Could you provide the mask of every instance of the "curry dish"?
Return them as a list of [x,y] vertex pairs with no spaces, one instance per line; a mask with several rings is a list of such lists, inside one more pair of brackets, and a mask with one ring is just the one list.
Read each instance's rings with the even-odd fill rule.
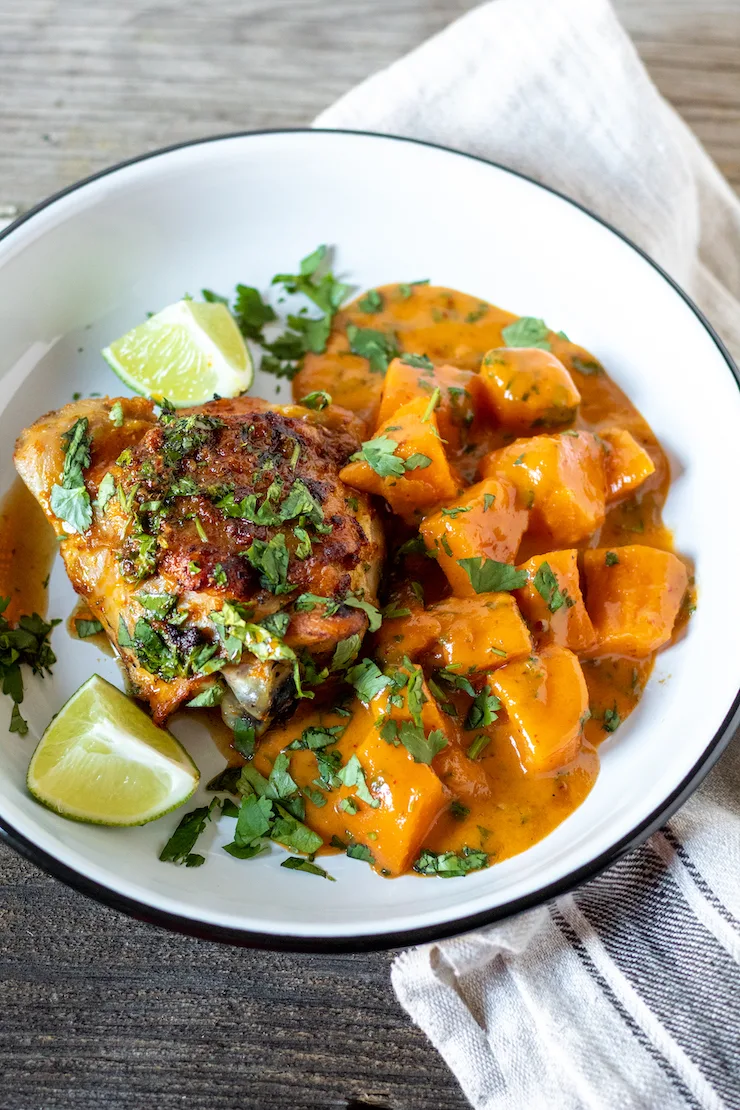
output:
[[[325,350],[307,354],[293,382],[293,403],[277,405],[245,396],[176,411],[141,398],[88,398],[43,417],[20,437],[16,467],[58,534],[68,576],[120,656],[132,689],[160,725],[185,704],[220,715],[229,730],[228,756],[260,795],[274,782],[281,802],[322,841],[319,851],[345,850],[383,874],[463,875],[522,851],[546,835],[585,799],[599,771],[598,747],[635,709],[658,651],[672,640],[691,606],[692,581],[660,518],[671,478],[666,458],[651,429],[593,355],[532,317],[519,317],[456,291],[418,283],[378,287],[335,314]],[[92,505],[85,529],[66,528],[53,498],[76,438],[85,445],[84,485]]]

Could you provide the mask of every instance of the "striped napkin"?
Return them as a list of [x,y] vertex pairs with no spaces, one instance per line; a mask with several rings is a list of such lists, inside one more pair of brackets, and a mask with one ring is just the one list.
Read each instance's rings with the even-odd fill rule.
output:
[[[702,788],[666,826],[638,850],[574,894],[498,926],[457,939],[404,952],[393,964],[392,981],[399,1001],[446,1059],[472,1105],[480,1110],[668,1110],[740,1108],[740,743],[737,737]],[[318,118],[316,126],[366,129],[430,140],[504,163],[571,195],[618,227],[663,265],[690,292],[740,359],[740,203],[688,129],[658,94],[606,0],[498,0],[476,9],[399,62],[360,85]]]

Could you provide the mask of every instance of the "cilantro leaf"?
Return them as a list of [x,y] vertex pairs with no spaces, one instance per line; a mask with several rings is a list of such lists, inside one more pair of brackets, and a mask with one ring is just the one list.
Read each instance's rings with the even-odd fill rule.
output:
[[378,291],[373,289],[363,296],[358,302],[358,308],[362,313],[369,314],[374,314],[381,311],[384,303],[382,295]]
[[108,471],[99,484],[97,497],[93,503],[93,507],[97,509],[102,513],[104,512],[108,502],[115,494],[115,481],[112,474]]
[[615,732],[621,723],[621,718],[615,702],[614,707],[604,711],[603,718],[603,729],[607,732],[611,733]]
[[362,599],[349,595],[342,600],[344,605],[364,611],[368,618],[368,631],[372,633],[378,630],[382,622],[382,616],[377,607]]
[[262,586],[277,595],[283,593],[289,592],[294,588],[287,583],[287,576],[290,556],[286,545],[285,534],[278,533],[268,541],[255,538],[250,547],[243,553],[249,562],[261,575],[260,582]]
[[90,499],[84,484],[67,489],[56,484],[52,487],[50,502],[52,511],[58,518],[67,522],[76,533],[84,533],[92,524],[92,511]]
[[489,854],[465,846],[461,853],[449,852],[437,854],[427,850],[423,851],[413,866],[414,870],[421,874],[428,875],[436,875],[440,877],[463,877],[472,871],[479,870],[487,866],[489,862]]
[[264,302],[260,293],[256,288],[238,283],[236,291],[233,314],[240,330],[245,337],[259,342],[262,338],[262,332],[265,325],[275,320],[276,316],[273,308]]
[[398,728],[398,737],[417,763],[430,764],[435,756],[447,746],[448,741],[442,730],[432,730],[426,737],[422,727],[409,721],[403,721]]
[[607,551],[605,557],[605,566],[610,567],[619,564],[619,557],[615,551]]
[[328,392],[321,390],[317,390],[309,393],[297,401],[297,404],[313,410],[321,411],[332,404],[332,397]]
[[542,319],[528,316],[523,316],[502,329],[502,337],[507,347],[535,347],[546,350],[551,350],[551,345],[548,338],[549,330]]
[[526,572],[518,570],[512,565],[481,557],[472,557],[458,560],[458,564],[467,574],[476,593],[513,591],[525,585],[527,578]]
[[206,687],[198,694],[186,703],[188,707],[212,707],[220,704],[223,698],[225,692],[223,686],[217,682]]
[[401,356],[401,361],[405,364],[414,368],[429,370],[434,370],[434,365],[427,355],[423,354],[406,353]]
[[403,476],[406,468],[404,460],[395,454],[398,445],[397,441],[385,435],[381,435],[363,443],[360,451],[351,456],[352,461],[363,460],[382,478]]
[[246,759],[251,759],[254,755],[256,744],[256,734],[254,726],[248,723],[248,721],[242,718],[235,718],[233,725],[234,736],[233,745],[236,751]]
[[183,817],[162,850],[159,857],[160,861],[191,866],[196,866],[203,862],[203,857],[193,857],[191,854],[197,840],[212,817],[213,811],[219,807],[220,803],[215,797],[208,806],[197,808]]
[[336,743],[344,730],[346,726],[338,725],[327,728],[310,726],[303,730],[301,736],[288,745],[288,750],[313,750],[322,749]]
[[268,834],[270,829],[273,817],[273,809],[272,802],[265,797],[258,797],[253,794],[242,798],[239,809],[234,837],[234,843],[241,848],[250,845]]
[[336,881],[334,877],[313,862],[299,857],[293,857],[291,856],[281,862],[281,866],[288,869],[301,871],[322,877],[330,881]]
[[358,859],[373,865],[375,861],[375,857],[367,846],[362,844],[351,844],[346,849],[346,854],[349,858]]
[[404,469],[407,471],[418,469],[424,469],[430,466],[432,461],[430,457],[422,453],[414,453],[405,460],[404,465]]
[[115,427],[121,427],[124,421],[124,417],[122,405],[120,401],[115,401],[109,411],[109,418]]
[[345,765],[337,773],[337,778],[349,789],[354,789],[357,796],[364,802],[373,808],[379,808],[380,802],[370,793],[362,766],[356,754],[353,754]]
[[281,844],[289,850],[312,856],[323,844],[322,838],[301,822],[293,817],[289,812],[280,805],[276,803],[278,813],[270,832],[271,839]]
[[384,374],[391,360],[400,354],[396,337],[393,333],[387,334],[376,329],[368,328],[360,328],[353,324],[348,324],[346,331],[350,346],[350,351],[359,356],[368,359],[371,372]]
[[346,679],[355,689],[359,697],[364,703],[368,704],[384,690],[391,685],[391,679],[384,675],[372,660],[365,658],[346,672]]
[[485,727],[494,722],[501,707],[498,697],[492,693],[490,687],[486,684],[481,691],[475,697],[464,722],[464,729],[469,730]]
[[545,602],[549,611],[554,613],[567,604],[568,596],[560,589],[558,580],[547,561],[542,561],[533,579],[533,584],[538,592]]
[[96,635],[104,630],[101,622],[95,619],[75,619],[75,626],[78,637],[82,639]]
[[331,664],[331,671],[338,671],[346,669],[356,658],[359,652],[362,642],[362,637],[356,633],[338,642],[335,649]]
[[51,667],[57,661],[48,640],[49,635],[58,621],[46,622],[37,614],[20,616],[14,628],[2,614],[10,603],[10,597],[0,598],[0,676],[3,694],[11,697],[14,703],[11,713],[10,731],[25,735],[29,729],[18,707],[24,696],[23,676],[21,670],[23,664],[30,666],[33,673],[43,676],[44,672],[51,673]]

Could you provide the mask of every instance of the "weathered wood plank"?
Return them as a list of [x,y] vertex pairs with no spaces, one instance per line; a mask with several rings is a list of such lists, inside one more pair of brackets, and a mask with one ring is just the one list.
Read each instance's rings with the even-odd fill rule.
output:
[[[446,1067],[396,1006],[389,986],[389,955],[305,957],[248,952],[174,936],[117,915],[66,889],[0,845],[0,1106],[5,1110],[137,1110],[141,1106],[226,1110],[270,1107],[297,1110],[384,1106],[399,1110],[454,1110],[467,1104]],[[107,164],[181,139],[238,129],[303,124],[355,82],[396,58],[473,5],[469,0],[192,0],[94,0],[0,0],[0,203],[24,206]],[[740,188],[740,0],[615,0],[618,10],[658,86],[691,125],[736,187]]]

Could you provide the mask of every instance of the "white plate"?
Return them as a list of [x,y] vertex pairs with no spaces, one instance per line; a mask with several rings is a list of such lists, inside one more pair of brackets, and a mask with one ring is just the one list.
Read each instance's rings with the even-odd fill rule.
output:
[[[740,472],[740,395],[731,360],[694,306],[648,258],[586,211],[536,184],[494,165],[428,145],[364,134],[298,131],[248,134],[183,145],[109,170],[53,198],[0,235],[0,488],[12,483],[12,444],[21,428],[81,390],[119,393],[119,384],[98,354],[101,347],[164,305],[204,286],[228,292],[238,280],[263,287],[321,242],[337,245],[336,266],[360,287],[425,277],[523,313],[540,316],[595,352],[653,426],[674,464],[674,482],[665,512],[680,550],[695,560],[700,602],[685,639],[661,655],[638,709],[601,750],[603,770],[582,807],[532,850],[463,880],[381,879],[359,862],[336,856],[327,865],[339,881],[331,883],[279,868],[280,849],[250,862],[236,861],[223,852],[227,821],[206,838],[207,865],[193,871],[160,863],[156,857],[175,822],[172,815],[140,830],[114,831],[67,822],[35,804],[24,790],[25,772],[35,741],[59,706],[94,670],[120,683],[116,663],[57,628],[53,641],[59,660],[50,680],[29,679],[24,711],[32,727],[28,738],[0,734],[0,822],[10,843],[71,884],[136,915],[201,935],[287,948],[351,948],[393,946],[465,931],[551,897],[601,869],[646,836],[686,797],[719,754],[738,714],[738,647],[740,594],[729,578],[740,563],[740,519],[729,491]],[[210,739],[193,724],[178,728],[207,780],[224,763]],[[67,617],[75,600],[59,559],[50,587],[50,614]],[[258,377],[253,392],[274,398],[275,380]]]

